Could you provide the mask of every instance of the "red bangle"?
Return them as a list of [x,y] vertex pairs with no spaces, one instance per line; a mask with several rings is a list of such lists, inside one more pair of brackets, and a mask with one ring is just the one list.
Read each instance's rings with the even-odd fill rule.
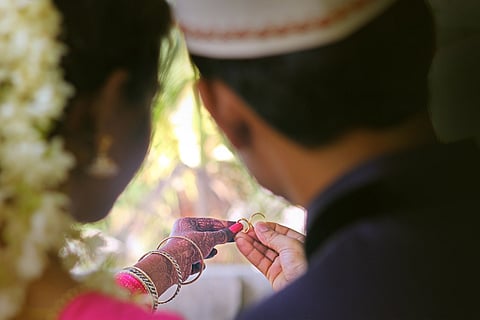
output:
[[143,283],[135,277],[130,274],[126,272],[120,272],[116,274],[115,279],[116,283],[120,286],[127,289],[133,294],[148,294],[148,292]]

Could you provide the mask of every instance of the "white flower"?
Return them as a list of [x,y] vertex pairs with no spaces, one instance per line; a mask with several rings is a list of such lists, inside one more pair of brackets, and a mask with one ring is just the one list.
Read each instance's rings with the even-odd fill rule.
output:
[[[46,139],[47,131],[62,113],[66,102],[74,90],[64,81],[59,65],[61,56],[65,51],[64,46],[56,41],[60,28],[60,17],[51,0],[0,0],[0,186],[0,222],[2,226],[2,245],[0,249],[0,320],[11,319],[22,307],[29,283],[42,275],[50,252],[65,252],[63,258],[67,261],[79,261],[78,257],[68,255],[68,248],[63,249],[65,233],[76,242],[90,248],[80,237],[76,237],[71,228],[72,220],[66,211],[68,200],[65,195],[54,191],[66,178],[74,160],[70,154],[66,153],[60,139]],[[99,273],[93,273],[91,282],[105,289],[118,291],[114,283],[109,287],[105,281],[98,281]],[[91,241],[94,246],[98,246],[97,241]],[[93,248],[86,251],[97,251]]]
[[44,250],[37,250],[39,249],[36,244],[31,241],[35,240],[28,236],[23,243],[22,251],[17,261],[16,269],[20,277],[27,280],[31,280],[36,278],[40,276],[43,272],[47,257],[43,251]]
[[0,300],[0,320],[12,318],[22,305],[28,283],[42,274],[50,252],[58,252],[63,243],[63,234],[69,230],[71,221],[65,210],[67,204],[65,195],[53,191],[66,177],[74,159],[64,151],[62,144],[58,139],[46,140],[46,133],[55,119],[61,115],[67,99],[72,93],[71,87],[64,82],[59,66],[60,58],[65,49],[56,39],[60,29],[60,18],[51,0],[0,0],[0,119],[0,193],[0,218],[5,245],[0,248],[1,265]]
[[63,231],[69,227],[71,221],[68,218],[68,213],[64,212],[63,216],[59,215],[59,214],[67,204],[66,197],[58,195],[54,193],[46,194],[42,197],[40,207],[33,215],[31,221],[31,241],[38,244],[41,247],[42,243],[49,244],[55,244],[59,245],[62,244],[64,238]]

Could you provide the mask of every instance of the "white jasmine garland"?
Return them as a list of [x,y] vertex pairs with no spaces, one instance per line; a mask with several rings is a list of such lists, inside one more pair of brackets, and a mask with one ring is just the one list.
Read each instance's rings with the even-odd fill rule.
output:
[[[73,157],[64,151],[62,143],[58,138],[47,139],[47,133],[53,123],[62,113],[68,97],[73,93],[72,89],[64,80],[59,66],[61,57],[66,48],[56,40],[60,30],[60,16],[51,0],[0,0],[0,7],[0,262],[0,320],[13,318],[22,308],[29,283],[41,276],[48,263],[48,254],[61,251],[66,260],[75,262],[75,257],[64,255],[70,251],[64,248],[66,235],[73,237],[76,233],[71,228],[73,221],[67,211],[68,199],[64,194],[54,191],[66,178],[69,170],[73,165]],[[95,281],[99,286],[106,287],[105,282]],[[100,276],[96,273],[95,280]]]
[[2,240],[0,250],[0,320],[12,318],[22,308],[28,284],[42,274],[48,260],[48,253],[57,251],[63,246],[65,233],[70,227],[71,223],[65,210],[65,195],[53,193],[50,189],[65,179],[73,161],[72,157],[64,152],[57,141],[47,141],[46,134],[50,125],[61,113],[68,97],[73,91],[64,81],[58,64],[65,49],[56,40],[60,27],[60,17],[49,0],[20,1],[16,0],[3,0],[0,4],[0,92],[0,218]]

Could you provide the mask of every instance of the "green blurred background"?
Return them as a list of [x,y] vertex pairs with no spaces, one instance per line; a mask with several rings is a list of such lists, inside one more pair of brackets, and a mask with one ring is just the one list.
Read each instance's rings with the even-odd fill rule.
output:
[[[175,29],[162,54],[163,63],[159,77],[163,89],[157,100],[154,111],[154,130],[151,149],[142,169],[121,197],[108,218],[102,222],[84,227],[87,232],[93,234],[101,232],[111,237],[104,249],[108,252],[122,253],[112,266],[119,267],[132,263],[145,252],[154,248],[159,241],[168,235],[175,219],[186,216],[205,216],[235,220],[258,211],[264,212],[269,220],[280,222],[300,231],[304,231],[304,213],[302,209],[289,206],[284,200],[274,196],[260,187],[246,172],[225,140],[201,106],[193,88],[197,73],[190,65],[180,33]],[[480,137],[480,0],[430,0],[436,19],[438,34],[438,46],[431,73],[431,109],[433,123],[440,139],[444,141],[454,141],[473,136]],[[210,263],[245,263],[231,243],[220,248],[219,253]]]
[[[193,86],[197,75],[190,63],[180,33],[174,30],[162,53],[162,65],[159,77],[162,88],[155,104],[153,125],[154,129],[151,147],[143,167],[119,199],[109,216],[101,222],[83,227],[87,234],[95,235],[100,232],[106,236],[108,240],[97,259],[103,260],[91,263],[96,264],[108,258],[110,253],[115,253],[116,257],[106,264],[111,267],[121,267],[133,263],[145,252],[154,249],[159,242],[169,234],[174,222],[177,218],[189,216],[205,216],[223,219],[237,220],[258,211],[264,212],[268,219],[286,224],[303,232],[304,213],[302,209],[289,206],[284,200],[273,195],[259,186],[243,167],[202,106]],[[246,262],[237,252],[234,244],[228,244],[219,248],[219,253],[208,263],[242,263]],[[292,211],[297,211],[293,214],[284,214]]]

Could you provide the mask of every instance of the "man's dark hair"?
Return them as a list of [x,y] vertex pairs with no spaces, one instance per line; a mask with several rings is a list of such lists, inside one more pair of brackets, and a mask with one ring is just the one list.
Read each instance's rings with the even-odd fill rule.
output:
[[157,85],[160,43],[167,35],[171,26],[171,15],[167,2],[160,0],[54,0],[55,4],[61,13],[63,21],[61,40],[66,44],[67,52],[62,62],[66,80],[73,85],[78,93],[87,94],[95,92],[104,82],[111,72],[117,69],[123,69],[128,72],[129,76],[126,89],[127,99],[144,99],[147,93],[153,91],[152,85]]
[[356,128],[384,128],[398,124],[420,111],[428,109],[428,74],[434,50],[434,24],[430,10],[422,0],[399,0],[382,14],[360,30],[341,41],[314,49],[288,54],[255,59],[214,59],[197,56],[191,57],[204,79],[221,79],[233,89],[263,118],[282,133],[305,146],[314,147],[328,143],[342,134]]

